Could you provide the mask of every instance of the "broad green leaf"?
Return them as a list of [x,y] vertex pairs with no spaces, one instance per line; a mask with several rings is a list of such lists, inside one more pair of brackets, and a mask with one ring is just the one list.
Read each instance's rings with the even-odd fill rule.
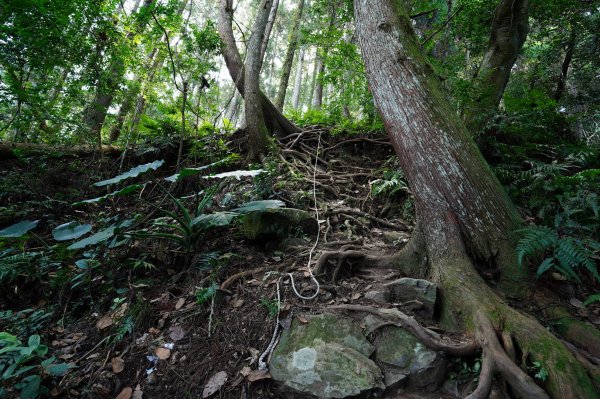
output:
[[132,184],[134,185],[127,186],[121,189],[105,195],[100,197],[84,200],[73,203],[73,205],[79,205],[88,203],[92,203],[101,202],[111,197],[118,196],[124,196],[136,191],[144,186],[141,184]]
[[34,348],[34,351],[40,345],[41,341],[41,339],[39,335],[35,334],[33,335],[31,335],[28,340],[28,346]]
[[234,212],[243,213],[241,214],[247,213],[269,209],[281,208],[285,206],[285,203],[279,200],[262,200],[258,201],[253,201],[242,204],[239,208],[233,209]]
[[239,181],[241,177],[248,176],[254,177],[265,171],[263,170],[236,170],[238,171],[225,172],[210,176],[205,176],[204,178],[206,179],[213,178],[217,178],[236,177]]
[[150,170],[156,170],[164,164],[164,160],[158,160],[151,163],[140,165],[137,166],[124,173],[109,179],[94,183],[94,186],[100,187],[118,183],[124,180],[135,177]]
[[208,214],[204,214],[197,217],[192,220],[192,226],[201,226],[206,228],[210,227],[214,227],[225,226],[229,225],[234,218],[239,215],[233,212],[217,212],[219,213]]
[[95,245],[105,241],[115,235],[116,224],[109,227],[96,233],[91,236],[84,239],[76,242],[70,245],[67,249],[71,250],[80,249],[84,248],[90,245]]
[[69,365],[65,363],[60,363],[62,364],[52,364],[46,367],[45,368],[45,372],[52,376],[62,376],[70,369]]
[[179,172],[164,179],[165,180],[171,182],[175,182],[181,178],[198,174],[202,171],[214,166],[221,164],[227,161],[227,159],[224,159],[210,164],[195,168],[182,168]]
[[20,237],[36,227],[39,221],[39,220],[32,221],[26,220],[17,223],[6,228],[0,231],[0,238],[15,238]]
[[75,220],[56,227],[52,232],[53,238],[57,241],[64,241],[78,238],[90,232],[92,228],[92,224],[78,224]]
[[26,384],[21,391],[20,395],[20,399],[36,399],[39,394],[41,382],[41,377],[37,375],[32,376],[26,377],[27,378],[23,381],[27,380]]
[[114,224],[105,229],[98,232],[82,240],[76,242],[70,245],[67,249],[71,250],[84,248],[90,245],[95,245],[105,241],[109,239],[119,232],[124,228],[130,227],[134,221],[134,219],[128,219],[115,224]]

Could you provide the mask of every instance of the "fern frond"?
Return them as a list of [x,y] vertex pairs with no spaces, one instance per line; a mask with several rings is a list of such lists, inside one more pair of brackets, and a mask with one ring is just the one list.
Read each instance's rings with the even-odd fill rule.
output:
[[519,233],[523,233],[523,237],[520,239],[516,249],[519,265],[522,265],[524,258],[532,256],[553,248],[558,240],[558,236],[557,232],[550,228],[545,226],[532,226],[518,231]]

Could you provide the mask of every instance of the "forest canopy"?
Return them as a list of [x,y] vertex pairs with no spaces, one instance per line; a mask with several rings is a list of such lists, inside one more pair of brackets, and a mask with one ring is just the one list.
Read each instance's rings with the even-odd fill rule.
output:
[[[457,397],[600,398],[600,38],[600,1],[589,0],[4,0],[0,9],[0,397],[181,397],[185,395],[233,397],[286,397],[288,390],[313,397],[391,397],[398,393]],[[317,323],[350,325],[373,351],[351,347],[366,380],[340,375],[346,383],[330,392],[286,374],[298,350],[294,338],[328,360],[327,349],[305,338]],[[440,377],[422,382],[417,371],[397,371],[381,352],[394,328],[404,331],[435,360],[424,368]],[[315,373],[336,388],[337,371],[323,374]]]

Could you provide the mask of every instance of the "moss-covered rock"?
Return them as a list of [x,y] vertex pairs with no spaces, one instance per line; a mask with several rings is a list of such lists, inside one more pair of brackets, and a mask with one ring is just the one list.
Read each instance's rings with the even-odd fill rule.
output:
[[270,366],[270,372],[274,380],[288,388],[322,398],[342,398],[358,395],[364,392],[384,389],[381,372],[373,361],[368,358],[374,351],[374,347],[365,339],[360,328],[353,322],[334,313],[308,317],[309,322],[305,324],[294,321],[290,329],[283,333],[279,344],[273,354]]
[[375,342],[376,352],[376,360],[381,363],[385,378],[386,387],[391,387],[402,381],[407,382],[411,387],[435,390],[443,381],[446,370],[446,362],[444,357],[439,353],[431,350],[422,345],[417,338],[407,331],[398,327],[389,326],[381,329]]
[[306,234],[313,235],[317,233],[318,229],[317,221],[307,211],[291,208],[274,208],[251,212],[243,217],[241,227],[241,231],[247,238],[255,240],[265,240],[267,239],[280,241],[290,236],[297,234]]

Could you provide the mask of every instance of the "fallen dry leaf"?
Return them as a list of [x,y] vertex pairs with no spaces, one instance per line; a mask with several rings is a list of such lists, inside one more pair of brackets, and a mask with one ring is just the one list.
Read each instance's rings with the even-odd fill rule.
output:
[[243,305],[244,301],[244,300],[241,299],[231,300],[231,306],[234,308],[239,308]]
[[106,315],[97,321],[96,326],[99,330],[102,330],[112,325],[113,323],[113,321],[111,317],[107,315]]
[[175,310],[179,310],[185,303],[185,298],[180,298],[175,305]]
[[251,368],[246,366],[240,372],[240,374],[246,378],[250,383],[261,380],[266,379],[272,378],[269,372],[267,371],[252,370]]
[[185,332],[182,327],[178,326],[171,326],[169,330],[169,337],[175,342],[180,340],[184,338],[185,336]]
[[228,377],[226,371],[220,371],[212,376],[205,385],[202,396],[203,399],[209,397],[221,389],[226,382]]
[[141,389],[140,385],[138,384],[133,394],[132,399],[142,399],[143,395],[143,391]]
[[302,324],[307,324],[309,322],[308,319],[307,319],[303,316],[302,315],[298,315],[297,318]]
[[171,354],[171,350],[166,348],[158,348],[155,350],[155,354],[159,359],[164,360],[168,359],[169,358]]
[[132,397],[133,389],[130,387],[126,387],[120,392],[116,398],[117,399],[129,399]]
[[124,370],[124,364],[125,366],[124,360],[120,357],[115,357],[111,359],[112,370],[116,375]]

